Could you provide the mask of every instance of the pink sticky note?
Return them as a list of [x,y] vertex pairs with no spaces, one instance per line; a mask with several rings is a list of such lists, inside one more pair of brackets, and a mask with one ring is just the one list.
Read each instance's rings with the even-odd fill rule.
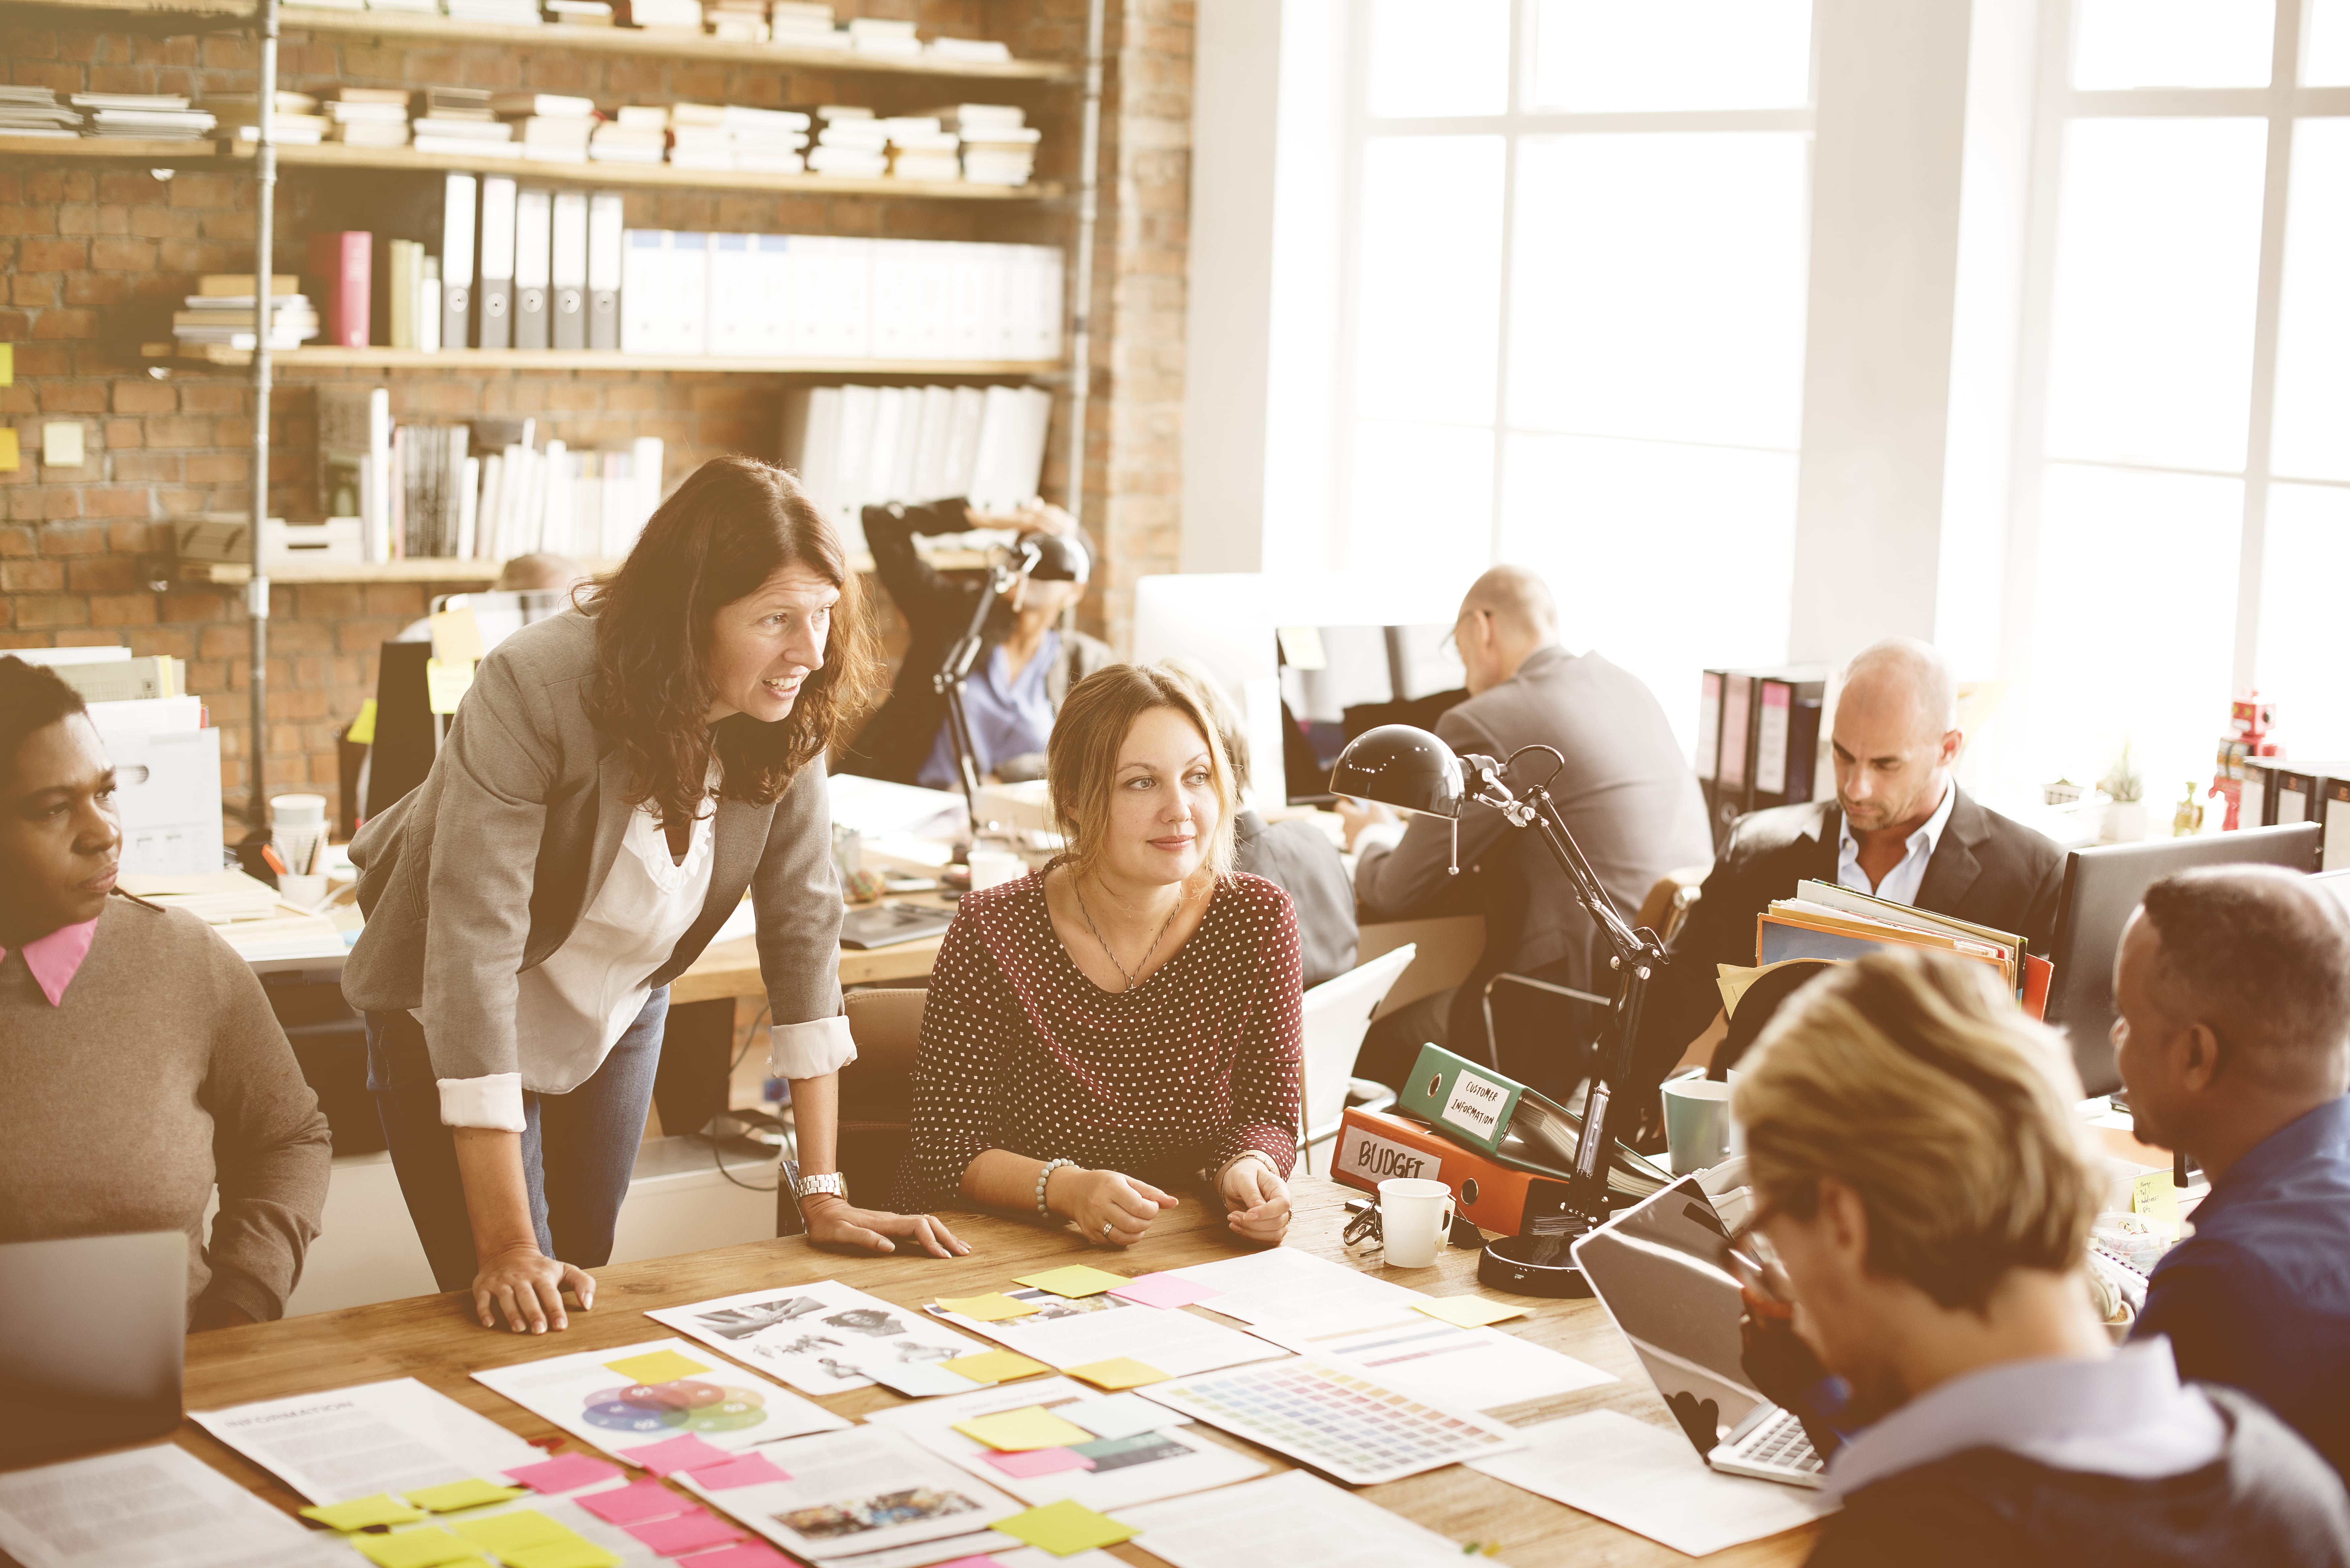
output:
[[653,1444],[619,1450],[619,1457],[659,1476],[724,1463],[735,1456],[713,1446],[696,1435],[690,1434]]
[[790,1474],[777,1467],[764,1455],[753,1453],[734,1458],[717,1465],[697,1468],[687,1472],[696,1484],[708,1490],[723,1490],[767,1482],[790,1480]]
[[570,1491],[585,1486],[619,1479],[624,1474],[619,1467],[583,1455],[567,1454],[546,1461],[520,1467],[504,1472],[512,1480],[542,1493],[557,1493]]
[[983,1554],[964,1557],[936,1565],[936,1568],[1004,1568],[1000,1560],[991,1555]]
[[624,1488],[582,1496],[576,1500],[581,1507],[609,1522],[624,1525],[697,1511],[691,1500],[652,1480],[644,1480]]
[[627,1526],[628,1532],[649,1547],[665,1556],[675,1556],[701,1549],[743,1539],[744,1532],[699,1508],[692,1513]]
[[1141,1304],[1170,1309],[1222,1295],[1222,1291],[1196,1283],[1170,1272],[1161,1272],[1139,1276],[1126,1283],[1111,1287],[1108,1293]]
[[[735,1545],[678,1559],[679,1568],[797,1568],[791,1558],[763,1542],[744,1542]],[[968,1559],[970,1563],[978,1563],[982,1559]]]
[[1094,1461],[1068,1448],[1052,1448],[1014,1452],[986,1451],[980,1456],[1006,1475],[1024,1479],[1076,1469],[1092,1470],[1095,1467]]

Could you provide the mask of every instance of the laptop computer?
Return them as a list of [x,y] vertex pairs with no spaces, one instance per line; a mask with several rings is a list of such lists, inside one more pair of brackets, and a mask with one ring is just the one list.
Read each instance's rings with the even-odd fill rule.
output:
[[1752,1387],[1741,1364],[1742,1301],[1728,1256],[1729,1235],[1698,1175],[1683,1178],[1574,1242],[1571,1252],[1596,1295],[1635,1349],[1659,1394],[1706,1462],[1719,1471],[1814,1488],[1824,1485],[1824,1467],[1797,1418]]
[[187,1314],[187,1237],[173,1231],[0,1243],[0,1408],[34,1417],[0,1423],[0,1461],[86,1449],[168,1434],[181,1422],[182,1355]]

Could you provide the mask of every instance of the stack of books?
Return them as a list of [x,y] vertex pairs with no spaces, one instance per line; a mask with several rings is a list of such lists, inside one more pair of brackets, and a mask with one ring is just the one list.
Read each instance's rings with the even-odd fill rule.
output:
[[394,88],[361,88],[339,87],[325,107],[332,123],[327,133],[329,140],[353,146],[393,148],[409,146],[411,136],[408,109],[409,89]]
[[639,28],[686,31],[700,34],[702,30],[702,16],[700,0],[622,0],[626,6],[628,23]]
[[832,176],[872,179],[884,177],[889,170],[887,129],[869,109],[848,106],[820,106],[812,112],[818,128],[815,144],[804,158],[808,171]]
[[671,110],[665,106],[628,106],[616,108],[611,118],[597,124],[589,139],[588,156],[593,161],[660,164],[667,152]]
[[[173,314],[173,337],[184,348],[220,346],[248,351],[255,348],[254,280],[252,275],[200,275],[196,293],[184,297],[183,307]],[[271,280],[269,347],[274,350],[292,349],[320,335],[320,322],[315,308],[300,291],[299,278],[290,275],[274,275]]]
[[669,109],[670,160],[677,167],[705,169],[739,169],[769,172],[798,173],[805,170],[801,150],[806,146],[809,118],[803,113],[733,105],[723,106],[677,104]]
[[546,9],[548,19],[555,23],[572,26],[609,26],[613,25],[613,8],[608,0],[547,0]]
[[436,353],[442,347],[442,312],[439,259],[427,254],[422,242],[391,238],[384,243],[382,298],[388,327],[389,347]]
[[437,14],[442,10],[438,0],[367,0],[368,8],[374,9],[406,12],[413,14]]
[[592,99],[567,95],[521,92],[497,94],[490,100],[493,110],[514,128],[514,137],[525,161],[587,163],[590,140],[598,123]]
[[1010,105],[957,104],[931,111],[942,127],[958,134],[962,144],[962,178],[970,182],[1014,187],[1027,184],[1032,177],[1040,130],[1025,125],[1023,109]]
[[708,31],[718,37],[738,41],[766,42],[770,36],[765,0],[703,0],[702,14]]
[[53,89],[36,87],[0,86],[0,135],[55,139],[79,139],[83,116],[72,108],[57,103]]
[[893,58],[919,58],[923,51],[916,32],[916,25],[913,21],[859,16],[847,23],[848,44],[855,52]]
[[1010,61],[1013,57],[1008,46],[994,40],[956,38],[941,36],[932,38],[926,47],[926,53],[937,59],[957,63],[1001,63]]
[[941,120],[932,117],[892,117],[879,121],[886,136],[890,177],[907,180],[952,182],[961,179],[961,167],[958,156],[960,139],[954,131],[941,129]]
[[536,0],[446,0],[447,14],[454,19],[488,22],[516,26],[536,26],[542,22]]
[[491,106],[492,95],[486,88],[432,88],[416,91],[411,98],[413,145],[418,151],[481,156],[511,156],[516,150],[508,146],[513,137],[513,127],[498,119]]
[[[307,94],[282,90],[276,94],[269,126],[272,140],[277,143],[312,145],[321,142],[332,121],[317,112],[318,100]],[[215,114],[218,130],[239,141],[253,142],[259,140],[261,118],[255,93],[209,95],[201,106]]]
[[848,42],[847,35],[837,28],[831,5],[809,0],[773,0],[769,12],[769,36],[771,42],[802,47],[845,48]]
[[98,93],[73,94],[70,102],[86,115],[86,135],[102,138],[196,141],[214,128],[214,116],[209,111],[192,109],[187,96]]

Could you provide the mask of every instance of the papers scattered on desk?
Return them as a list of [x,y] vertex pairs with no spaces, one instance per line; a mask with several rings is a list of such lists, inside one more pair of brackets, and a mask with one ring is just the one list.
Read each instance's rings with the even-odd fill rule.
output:
[[1352,1366],[1301,1357],[1149,1386],[1140,1395],[1356,1485],[1372,1484],[1518,1449],[1522,1443],[1512,1428],[1464,1408],[1418,1398],[1374,1381]]
[[980,1352],[987,1347],[943,1326],[921,1312],[899,1306],[832,1280],[743,1293],[684,1306],[654,1310],[645,1314],[733,1356],[766,1369],[809,1395],[827,1396],[869,1386],[874,1378],[861,1368],[869,1366],[925,1366]]
[[791,1479],[714,1492],[698,1485],[690,1471],[678,1478],[688,1489],[795,1555],[816,1559],[857,1556],[972,1533],[1022,1511],[1014,1500],[898,1432],[870,1424],[779,1443],[764,1450]]
[[[473,1379],[616,1458],[627,1459],[629,1450],[689,1433],[719,1449],[736,1452],[782,1438],[846,1428],[849,1422],[752,1373],[713,1361],[682,1340],[670,1339],[476,1371]],[[652,1385],[637,1381],[613,1366],[667,1352],[695,1370]],[[676,1363],[655,1363],[655,1370],[675,1370]]]
[[842,773],[827,779],[832,823],[869,838],[900,835],[936,839],[951,839],[967,824],[967,806],[960,794]]
[[125,892],[170,908],[182,909],[211,925],[237,920],[269,919],[277,912],[278,900],[276,889],[239,870],[224,870],[182,875],[128,874],[119,877],[119,886]]
[[411,1377],[291,1397],[191,1413],[191,1419],[317,1505],[334,1504],[378,1493],[401,1494],[414,1489],[496,1474],[542,1460],[545,1456],[515,1434]]
[[1611,1374],[1495,1328],[1465,1329],[1408,1312],[1393,1322],[1332,1334],[1298,1335],[1263,1325],[1256,1331],[1297,1352],[1357,1366],[1372,1380],[1423,1399],[1483,1411],[1549,1397],[1617,1381]]
[[1599,1410],[1520,1429],[1526,1445],[1520,1452],[1469,1461],[1473,1469],[1615,1523],[1693,1557],[1801,1526],[1834,1508],[1815,1490],[1718,1473],[1706,1465],[1679,1431],[1650,1425],[1612,1410]]
[[[1464,1561],[1461,1545],[1301,1470],[1290,1472],[1197,1497],[1118,1510],[1119,1522],[1137,1527],[1148,1550],[1175,1568],[1355,1568],[1374,1563],[1381,1568],[1456,1568]],[[1481,1557],[1470,1561],[1493,1564],[1499,1560]]]
[[1224,1293],[1200,1303],[1208,1311],[1255,1325],[1277,1325],[1290,1334],[1327,1334],[1399,1319],[1423,1299],[1420,1293],[1295,1248],[1283,1247],[1170,1272],[1177,1278]]
[[1282,1351],[1264,1341],[1186,1311],[1172,1311],[1140,1305],[1107,1293],[1070,1298],[1029,1286],[1003,1293],[1037,1309],[1031,1315],[984,1323],[934,1306],[929,1312],[961,1328],[985,1335],[1010,1349],[1064,1370],[1118,1358],[1129,1358],[1177,1377],[1279,1355]]
[[[583,1509],[580,1498],[531,1497],[505,1505],[438,1518],[427,1523],[393,1530],[390,1534],[357,1537],[350,1541],[370,1558],[393,1563],[434,1556],[449,1548],[441,1537],[452,1538],[469,1555],[458,1561],[457,1568],[475,1568],[482,1552],[493,1552],[510,1568],[553,1568],[570,1563],[616,1568],[668,1568],[663,1556],[620,1527]],[[671,1516],[698,1510],[692,1500],[667,1491]],[[338,1568],[357,1568],[348,1549],[330,1560]],[[402,1554],[403,1543],[411,1543],[412,1557]]]
[[26,1568],[121,1568],[134,1561],[143,1568],[348,1568],[351,1559],[338,1539],[310,1531],[173,1445],[163,1444],[0,1475],[0,1546]]
[[[1069,1379],[1055,1378],[982,1390],[957,1397],[871,1412],[867,1424],[901,1432],[923,1447],[1033,1504],[1068,1499],[1105,1511],[1211,1489],[1263,1474],[1265,1465],[1221,1443],[1176,1430],[1187,1421],[1176,1412],[1124,1395],[1150,1414],[1139,1421],[1119,1419],[1112,1398],[1097,1397]],[[1025,1474],[1008,1472],[997,1463],[996,1438],[1024,1441],[1047,1424],[1065,1437],[1065,1450],[1085,1463]],[[1096,1420],[1118,1432],[1113,1438],[1097,1435]],[[1022,1449],[1018,1453],[1054,1453],[1054,1449]]]

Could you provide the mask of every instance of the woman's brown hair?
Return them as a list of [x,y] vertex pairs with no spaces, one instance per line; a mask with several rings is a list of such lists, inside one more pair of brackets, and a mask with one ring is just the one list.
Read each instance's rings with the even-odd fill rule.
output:
[[[836,529],[787,471],[747,457],[728,456],[704,462],[654,512],[619,570],[598,585],[583,608],[598,621],[597,655],[587,706],[594,723],[615,737],[629,765],[629,805],[655,804],[666,824],[690,821],[703,812],[709,763],[714,749],[726,795],[764,806],[779,797],[799,769],[823,753],[869,697],[879,662],[856,576]],[[822,667],[806,679],[788,716],[770,724],[737,713],[712,728],[702,722],[715,694],[706,668],[714,619],[721,607],[754,593],[780,567],[806,568],[839,590]]]

